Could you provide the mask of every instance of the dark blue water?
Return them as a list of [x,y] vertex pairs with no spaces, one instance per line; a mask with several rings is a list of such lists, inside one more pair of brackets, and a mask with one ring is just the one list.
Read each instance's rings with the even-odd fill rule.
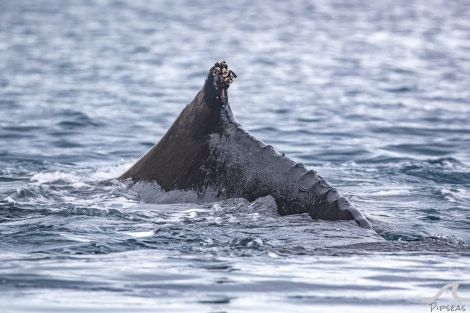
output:
[[[459,281],[458,295],[470,298],[470,41],[470,1],[299,1],[295,2],[203,1],[0,1],[0,8],[0,312],[348,312],[431,312],[431,306],[420,299],[433,296],[445,283]],[[316,170],[370,219],[374,230],[365,230],[350,222],[315,221],[306,215],[279,217],[268,200],[249,203],[239,198],[216,203],[168,205],[145,203],[116,178],[157,142],[187,103],[196,95],[214,61],[225,60],[238,76],[228,93],[236,118],[254,135],[296,161]],[[447,292],[437,301],[443,304],[464,305]]]

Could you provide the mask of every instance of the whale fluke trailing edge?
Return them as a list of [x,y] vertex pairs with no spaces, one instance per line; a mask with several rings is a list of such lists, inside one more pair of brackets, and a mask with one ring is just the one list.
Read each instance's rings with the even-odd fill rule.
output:
[[363,214],[358,210],[334,188],[313,170],[309,170],[302,164],[296,163],[254,137],[239,124],[232,113],[228,100],[227,90],[236,75],[229,70],[226,63],[222,61],[215,64],[210,70],[203,86],[191,103],[186,106],[162,139],[128,170],[118,178],[123,179],[130,179],[135,183],[156,183],[163,192],[191,192],[196,195],[197,201],[208,201],[235,198],[244,198],[250,201],[269,195],[274,198],[280,215],[307,213],[314,219],[333,220],[355,220],[361,226],[370,228],[370,224]]

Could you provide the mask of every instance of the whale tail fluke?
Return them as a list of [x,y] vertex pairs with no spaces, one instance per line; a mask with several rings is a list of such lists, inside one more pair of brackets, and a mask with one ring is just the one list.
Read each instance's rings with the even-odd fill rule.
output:
[[194,193],[199,201],[208,201],[231,198],[245,198],[251,201],[270,195],[274,198],[278,207],[278,212],[282,215],[308,213],[313,219],[338,220],[355,220],[362,227],[370,228],[370,224],[363,214],[316,173],[280,154],[272,147],[255,138],[236,121],[229,104],[227,90],[236,76],[227,66],[225,62],[217,62],[210,70],[203,86],[191,103],[186,106],[162,139],[128,170],[118,178],[123,179],[131,179],[135,182],[155,182],[163,192],[178,191],[186,191]]

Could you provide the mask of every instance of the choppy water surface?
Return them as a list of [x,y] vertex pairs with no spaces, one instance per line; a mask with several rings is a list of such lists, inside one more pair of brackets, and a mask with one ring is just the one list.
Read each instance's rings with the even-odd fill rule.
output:
[[[0,312],[247,312],[431,312],[431,307],[420,298],[433,296],[446,283],[459,281],[458,295],[470,298],[470,122],[470,5],[468,1],[299,1],[294,3],[258,1],[178,1],[128,2],[114,1],[0,1]],[[225,60],[239,76],[229,91],[231,106],[238,120],[255,136],[320,173],[370,219],[374,230],[365,230],[350,222],[313,221],[308,215],[278,217],[269,198],[250,203],[239,198],[215,203],[166,205],[145,203],[123,183],[115,179],[153,145],[202,86],[207,72],[216,60]],[[447,291],[436,302],[464,306]]]

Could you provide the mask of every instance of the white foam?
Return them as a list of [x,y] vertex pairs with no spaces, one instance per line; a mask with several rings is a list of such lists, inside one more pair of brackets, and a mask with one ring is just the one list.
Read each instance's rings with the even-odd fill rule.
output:
[[83,169],[74,171],[66,172],[57,171],[53,172],[41,172],[36,174],[31,177],[31,181],[36,184],[45,184],[49,183],[62,184],[70,184],[75,187],[80,188],[84,186],[84,184],[89,183],[103,181],[113,179],[118,177],[132,164],[126,163],[127,164],[110,165],[94,169]]
[[76,183],[80,182],[80,177],[75,174],[56,171],[57,172],[49,173],[38,173],[34,175],[31,179],[33,182],[39,183],[37,184],[52,183],[60,183],[64,184],[70,183],[68,184]]
[[192,191],[188,191],[174,190],[166,192],[155,182],[137,182],[130,188],[139,195],[140,201],[147,203],[158,203],[162,204],[179,203],[196,203],[200,201],[196,192]]
[[140,181],[130,186],[131,190],[135,192],[139,195],[140,201],[147,203],[167,204],[184,203],[208,203],[220,200],[217,196],[217,192],[213,189],[209,187],[201,194],[193,190],[175,190],[165,191],[155,182],[146,182]]
[[132,237],[138,238],[149,237],[154,235],[154,231],[152,230],[153,231],[136,232],[122,232],[125,234]]
[[15,204],[15,200],[14,200],[10,197],[8,196],[6,197],[2,200],[9,204]]
[[90,181],[101,181],[113,179],[118,177],[129,168],[134,164],[132,163],[122,163],[124,164],[112,165],[106,166],[98,168],[92,173],[87,177]]

